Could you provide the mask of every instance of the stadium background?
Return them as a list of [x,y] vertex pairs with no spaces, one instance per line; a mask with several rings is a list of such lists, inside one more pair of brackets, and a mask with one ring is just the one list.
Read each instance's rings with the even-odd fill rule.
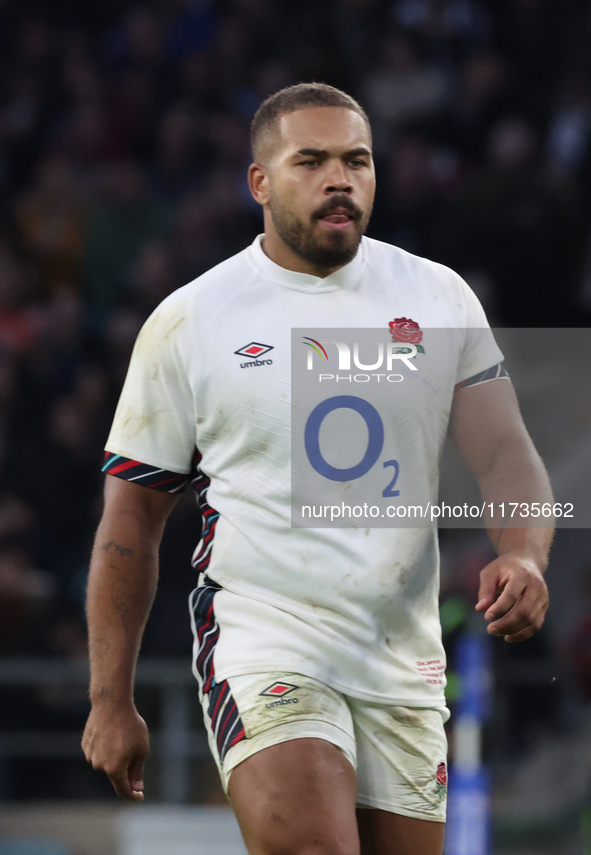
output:
[[[494,324],[515,327],[587,327],[591,309],[591,3],[536,0],[302,0],[297,4],[267,0],[155,0],[151,3],[0,0],[0,834],[7,811],[51,800],[100,805],[115,800],[107,780],[88,769],[73,744],[85,721],[88,703],[77,663],[86,655],[83,603],[89,551],[100,513],[102,448],[136,334],[147,315],[165,295],[248,244],[261,228],[261,216],[246,190],[249,121],[263,97],[297,81],[322,80],[345,89],[362,101],[373,123],[379,188],[369,235],[455,267],[477,291]],[[543,633],[521,646],[493,645],[494,692],[484,751],[494,779],[495,852],[528,855],[540,852],[584,852],[589,821],[591,661],[591,539],[586,531],[564,531],[558,536],[548,579],[555,604]],[[148,675],[138,690],[140,709],[157,731],[165,720],[195,729],[194,755],[182,774],[156,751],[146,775],[154,800],[218,803],[222,798],[212,762],[201,751],[193,689],[178,681],[189,706],[175,706],[170,675],[187,671],[190,641],[185,602],[194,581],[188,560],[199,533],[193,499],[186,495],[171,520],[163,546],[161,585],[142,649]],[[455,641],[469,623],[477,576],[491,549],[482,533],[449,531],[442,533],[442,617],[452,665]]]

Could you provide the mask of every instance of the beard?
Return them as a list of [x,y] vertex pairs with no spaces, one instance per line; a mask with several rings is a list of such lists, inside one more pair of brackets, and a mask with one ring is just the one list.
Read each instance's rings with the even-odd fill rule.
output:
[[[271,193],[270,210],[272,221],[279,237],[298,255],[318,268],[328,270],[340,267],[350,262],[356,254],[362,237],[367,226],[371,212],[363,213],[345,194],[335,194],[311,214],[309,224],[304,223],[295,213],[287,208],[274,193]],[[316,224],[321,217],[328,215],[337,208],[344,208],[351,216],[353,223],[353,230],[328,232],[319,235],[315,230]]]

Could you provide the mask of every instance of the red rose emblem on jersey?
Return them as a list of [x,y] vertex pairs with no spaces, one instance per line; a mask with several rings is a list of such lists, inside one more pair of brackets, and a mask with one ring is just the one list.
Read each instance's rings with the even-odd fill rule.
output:
[[418,344],[422,341],[423,333],[420,329],[418,324],[413,320],[404,317],[400,318],[395,318],[389,325],[393,340],[400,342],[414,344]]
[[447,771],[445,762],[440,762],[437,768],[436,780],[438,784],[444,787],[447,786],[448,779],[447,776]]

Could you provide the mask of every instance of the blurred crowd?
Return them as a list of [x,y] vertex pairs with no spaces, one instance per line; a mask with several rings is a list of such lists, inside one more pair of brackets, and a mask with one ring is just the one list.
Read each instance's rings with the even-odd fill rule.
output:
[[[300,81],[321,80],[342,88],[359,98],[373,122],[379,189],[369,235],[453,266],[469,280],[497,324],[511,326],[586,326],[591,306],[591,57],[591,2],[554,0],[302,0],[296,5],[286,0],[85,0],[0,0],[0,655],[84,655],[83,598],[91,540],[100,514],[102,449],[135,337],[144,319],[168,293],[249,244],[261,228],[262,215],[248,194],[249,123],[260,101],[279,88]],[[152,641],[152,652],[186,652],[186,638],[163,630]],[[176,563],[179,588],[190,589],[192,573],[184,560]]]

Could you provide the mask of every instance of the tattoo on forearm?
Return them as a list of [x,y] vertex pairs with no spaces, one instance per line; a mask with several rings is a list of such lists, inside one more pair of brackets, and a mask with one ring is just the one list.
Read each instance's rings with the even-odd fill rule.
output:
[[113,541],[104,544],[100,547],[102,551],[107,552],[112,548],[117,552],[120,556],[125,557],[133,554],[133,550],[129,548],[123,546]]
[[98,696],[100,698],[110,697],[110,698],[114,697],[115,691],[113,686],[102,686]]

